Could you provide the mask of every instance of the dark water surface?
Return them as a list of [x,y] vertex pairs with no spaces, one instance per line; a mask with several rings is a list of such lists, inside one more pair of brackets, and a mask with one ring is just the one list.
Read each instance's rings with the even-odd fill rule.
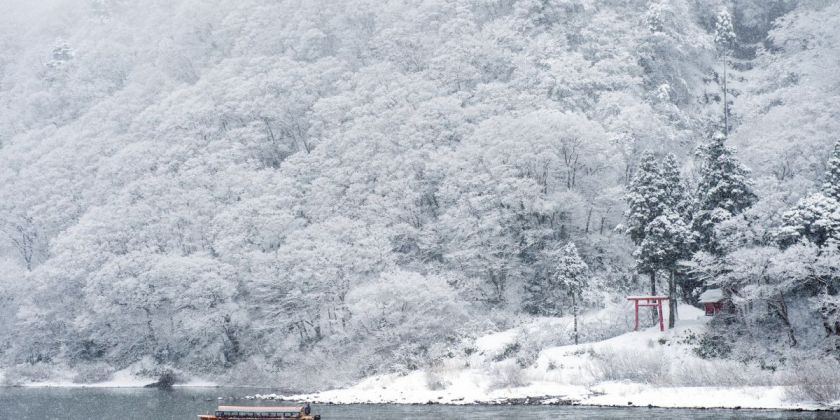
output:
[[[197,420],[196,414],[211,413],[218,404],[261,405],[262,402],[242,400],[241,396],[257,393],[266,393],[266,390],[258,390],[223,388],[180,388],[170,391],[151,389],[76,389],[49,388],[0,388],[0,420]],[[314,405],[312,410],[326,420],[396,419],[654,419],[837,419],[839,413],[811,413],[740,410],[708,410],[545,406],[452,406],[360,405]]]

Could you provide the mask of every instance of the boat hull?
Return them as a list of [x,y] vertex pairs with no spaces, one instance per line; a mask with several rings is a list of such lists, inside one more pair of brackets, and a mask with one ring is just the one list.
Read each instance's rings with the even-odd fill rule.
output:
[[217,417],[214,415],[198,415],[199,420],[253,420],[257,419],[262,420],[320,420],[320,416],[307,415],[295,417]]

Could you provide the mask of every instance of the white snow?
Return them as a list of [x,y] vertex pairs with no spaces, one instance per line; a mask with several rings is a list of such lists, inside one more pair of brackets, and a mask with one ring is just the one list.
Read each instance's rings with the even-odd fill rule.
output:
[[45,381],[41,381],[20,384],[26,387],[53,387],[76,388],[121,388],[142,387],[148,384],[155,382],[155,380],[151,378],[137,376],[131,373],[129,369],[124,369],[113,374],[111,379],[106,381],[95,383],[76,383],[71,380],[66,378],[67,374]]
[[698,408],[709,407],[732,408],[756,408],[775,409],[816,408],[816,406],[791,403],[786,402],[785,388],[780,386],[720,387],[657,387],[649,385],[633,383],[605,382],[591,388],[594,393],[601,394],[588,396],[582,403],[589,405],[602,405],[617,406],[626,405],[630,402],[637,406],[645,406],[649,405],[670,408]]
[[[349,388],[293,396],[259,395],[255,398],[281,398],[345,404],[352,403],[424,403],[463,404],[504,402],[511,399],[538,399],[542,404],[563,401],[583,405],[683,407],[761,408],[784,409],[816,409],[816,404],[786,402],[785,388],[780,386],[669,386],[623,381],[602,380],[596,357],[627,357],[629,363],[641,363],[640,370],[645,368],[644,363],[659,363],[685,370],[668,373],[675,376],[693,374],[692,369],[702,363],[709,363],[692,354],[691,347],[679,342],[688,334],[703,333],[707,319],[699,309],[684,305],[679,308],[681,319],[674,329],[660,332],[657,326],[637,332],[630,332],[599,342],[548,348],[541,351],[535,363],[524,369],[519,369],[513,359],[493,361],[473,355],[467,358],[456,358],[437,368],[413,372],[406,375],[393,374],[370,377]],[[516,338],[520,327],[478,338],[475,343],[478,353],[497,355]]]
[[720,289],[709,289],[702,293],[699,297],[699,302],[704,303],[708,302],[711,303],[719,302],[723,297],[723,291]]
[[[72,376],[71,372],[57,372],[56,377],[49,380],[23,383],[19,386],[28,387],[49,387],[72,388],[141,388],[152,383],[156,382],[157,378],[138,375],[134,373],[132,368],[127,368],[122,370],[115,372],[109,380],[95,383],[80,383],[74,382],[69,378]],[[214,382],[199,378],[189,378],[184,382],[179,383],[172,385],[175,387],[214,387],[219,386]]]
[[511,329],[486,335],[476,339],[475,346],[479,353],[483,352],[489,354],[495,354],[500,352],[510,343],[514,342],[519,331],[518,327]]

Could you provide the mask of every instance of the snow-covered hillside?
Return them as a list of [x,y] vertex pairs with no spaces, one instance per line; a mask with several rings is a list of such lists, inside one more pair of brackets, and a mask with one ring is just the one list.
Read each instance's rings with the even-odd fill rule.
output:
[[[827,405],[798,400],[790,395],[791,385],[781,385],[781,377],[744,366],[738,367],[721,360],[711,361],[702,359],[693,352],[693,338],[703,334],[708,320],[700,310],[684,305],[679,308],[681,319],[677,328],[661,332],[656,326],[597,342],[541,349],[533,364],[522,368],[515,359],[516,353],[509,350],[522,331],[518,328],[484,336],[475,341],[475,352],[467,356],[453,358],[441,366],[404,375],[376,375],[348,388],[294,396],[258,395],[254,398],[295,399],[344,404],[363,403],[454,404],[499,403],[610,405],[624,406],[758,408],[797,409],[840,408],[840,401]],[[551,335],[553,331],[540,331],[539,334]]]
[[[3,0],[0,15],[0,367],[3,384],[108,382],[139,363],[142,378],[179,373],[228,385],[286,386],[301,392],[348,386],[370,376],[432,387],[420,400],[461,389],[465,400],[562,385],[591,392],[608,381],[629,379],[662,387],[745,381],[802,384],[802,397],[832,402],[840,393],[834,377],[780,377],[810,363],[829,373],[840,358],[840,83],[840,1],[819,0]],[[629,345],[560,347],[575,342],[599,342],[626,330],[626,315],[574,320],[573,314],[612,310],[629,295],[660,294],[693,305],[701,292],[719,288],[723,315],[693,336],[626,336],[644,347],[642,360],[626,357]],[[653,364],[656,356],[685,364]],[[721,375],[714,365],[739,375]]]

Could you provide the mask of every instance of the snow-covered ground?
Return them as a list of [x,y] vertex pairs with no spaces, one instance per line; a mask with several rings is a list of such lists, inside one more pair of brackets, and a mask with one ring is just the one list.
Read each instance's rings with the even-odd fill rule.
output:
[[[506,358],[506,351],[521,335],[522,327],[485,336],[475,341],[476,351],[467,356],[451,359],[441,366],[404,375],[394,374],[370,377],[349,388],[293,396],[261,395],[256,398],[282,398],[337,403],[395,403],[420,404],[429,402],[448,404],[501,403],[509,401],[593,405],[625,406],[759,408],[786,409],[812,409],[821,408],[816,404],[788,401],[784,386],[746,386],[732,382],[725,386],[704,386],[704,376],[713,375],[728,379],[734,365],[700,359],[691,351],[690,338],[698,336],[704,331],[707,319],[699,309],[682,305],[679,309],[680,319],[675,329],[662,332],[656,327],[624,334],[599,342],[553,347],[540,350],[535,360],[522,369],[514,357]],[[611,378],[630,376],[639,380],[615,380]]]
[[136,375],[132,373],[128,368],[114,373],[111,379],[102,382],[92,383],[75,383],[69,378],[62,378],[67,375],[59,375],[51,380],[22,383],[21,386],[30,387],[63,387],[120,388],[142,387],[148,384],[155,382],[155,379]]
[[[90,383],[80,383],[73,380],[74,372],[69,370],[65,371],[56,371],[52,377],[48,380],[26,382],[22,382],[14,385],[25,387],[50,387],[73,388],[140,388],[156,382],[157,378],[137,374],[133,368],[129,368],[114,372],[108,380]],[[199,378],[188,378],[173,385],[175,387],[215,387],[219,385],[214,382]],[[0,371],[0,384],[4,383],[4,372]]]
[[[58,379],[54,380],[25,383],[20,385],[26,387],[51,387],[74,388],[141,388],[156,382],[156,378],[137,376],[125,371],[120,371],[115,373],[111,379],[106,381],[91,383],[77,383],[70,380],[64,380]],[[211,381],[195,378],[191,378],[186,381],[177,383],[172,385],[174,387],[218,387],[217,383]]]

